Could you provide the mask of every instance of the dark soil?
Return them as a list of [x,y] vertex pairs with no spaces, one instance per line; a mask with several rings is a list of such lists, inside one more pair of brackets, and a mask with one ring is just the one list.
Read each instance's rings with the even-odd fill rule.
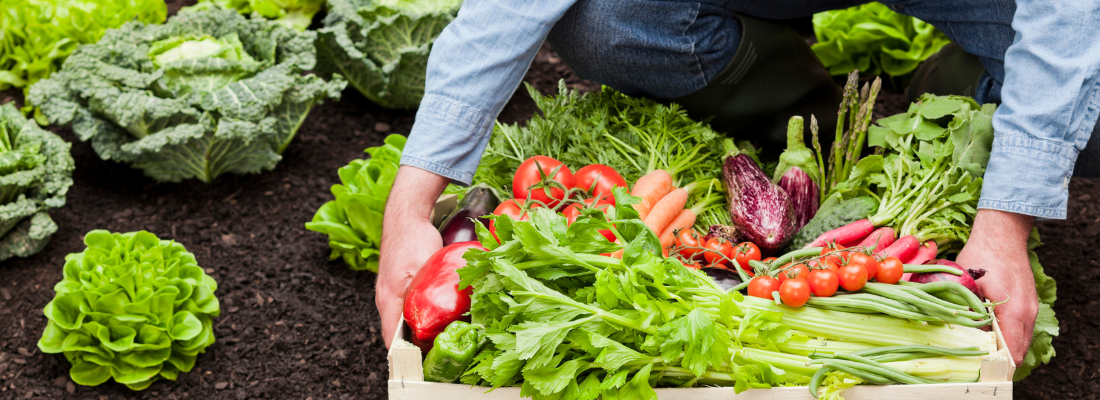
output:
[[[0,265],[0,398],[161,399],[378,399],[386,397],[387,362],[374,301],[374,273],[349,271],[340,261],[329,261],[326,237],[302,228],[320,205],[332,198],[328,188],[338,182],[336,169],[362,156],[364,148],[380,144],[386,133],[409,133],[415,113],[380,109],[350,89],[342,100],[315,108],[275,170],[251,176],[226,175],[214,183],[157,184],[130,167],[98,159],[88,144],[78,142],[67,127],[54,129],[73,145],[77,168],[67,206],[51,214],[62,228],[44,250],[32,258],[12,260]],[[223,306],[214,328],[218,341],[200,356],[193,372],[182,374],[177,382],[161,381],[137,393],[113,382],[94,387],[75,386],[68,377],[69,365],[62,355],[42,354],[35,345],[46,323],[41,309],[53,298],[53,285],[60,280],[65,254],[83,251],[82,235],[95,228],[121,232],[144,230],[183,243],[219,283],[217,294]],[[1068,220],[1039,223],[1046,245],[1038,250],[1048,272],[1060,283],[1060,298],[1055,308],[1061,321],[1062,336],[1055,340],[1058,357],[1016,388],[1018,398],[1092,398],[1099,390],[1100,357],[1096,351],[1100,308],[1096,307],[1100,230],[1100,181],[1074,180]],[[579,79],[547,48],[543,48],[524,80],[545,94],[556,93],[559,78],[578,90],[592,90],[599,86]],[[536,109],[522,86],[501,114],[502,123],[524,122]],[[901,112],[904,102],[885,93],[882,112]],[[20,96],[10,91],[0,94],[0,103]],[[173,12],[184,1],[172,1]]]

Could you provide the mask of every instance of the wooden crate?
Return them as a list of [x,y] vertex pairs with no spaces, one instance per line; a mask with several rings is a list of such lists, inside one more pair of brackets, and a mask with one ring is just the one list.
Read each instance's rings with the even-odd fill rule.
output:
[[[1012,387],[1011,378],[1016,367],[1010,355],[996,319],[994,318],[989,347],[997,350],[983,357],[979,382],[918,385],[859,386],[843,391],[844,398],[850,400],[867,400],[890,399],[916,400],[923,399],[933,400],[1012,399]],[[423,356],[420,349],[408,341],[410,333],[403,322],[399,325],[387,357],[389,366],[388,395],[391,400],[504,400],[521,399],[519,388],[502,388],[486,393],[490,388],[457,384],[425,382],[423,375]],[[663,388],[655,389],[660,399],[688,400],[718,399],[751,400],[781,399],[788,400],[815,400],[805,386],[764,389],[751,389],[736,395],[730,387],[706,388]],[[435,219],[448,213],[455,205],[453,198],[440,198],[434,214]]]

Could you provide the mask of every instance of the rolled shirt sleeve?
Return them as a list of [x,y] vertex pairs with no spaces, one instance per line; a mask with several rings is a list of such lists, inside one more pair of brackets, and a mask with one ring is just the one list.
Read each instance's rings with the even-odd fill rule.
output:
[[435,43],[428,61],[424,94],[400,164],[417,167],[448,178],[459,184],[470,184],[489,139],[497,116],[518,86],[549,31],[575,0],[467,0],[454,20],[443,31]]
[[1005,56],[1006,76],[1001,94],[1002,102],[993,119],[995,137],[985,176],[979,208],[994,209],[1049,219],[1064,219],[1066,215],[1069,182],[1078,153],[1084,149],[1100,113],[1100,10],[1100,2],[1075,0],[1018,0],[1012,25],[1017,35]]

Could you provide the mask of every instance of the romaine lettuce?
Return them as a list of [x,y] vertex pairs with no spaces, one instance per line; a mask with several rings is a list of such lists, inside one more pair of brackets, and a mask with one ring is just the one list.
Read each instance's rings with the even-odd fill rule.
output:
[[223,173],[253,173],[273,169],[312,107],[329,98],[338,98],[346,83],[339,75],[328,82],[303,72],[315,66],[314,32],[298,32],[264,19],[248,19],[231,10],[209,10],[181,13],[162,26],[132,22],[108,32],[99,43],[79,47],[57,73],[31,87],[28,102],[39,107],[52,124],[72,123],[74,132],[81,140],[90,141],[100,158],[128,163],[160,182],[194,178],[208,183]]

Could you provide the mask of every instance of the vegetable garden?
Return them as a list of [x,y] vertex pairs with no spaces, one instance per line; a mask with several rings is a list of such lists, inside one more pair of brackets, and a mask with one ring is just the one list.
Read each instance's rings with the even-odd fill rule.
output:
[[[326,47],[311,55],[308,24],[318,2],[208,2],[161,25],[131,26],[105,34],[134,48],[82,46],[65,66],[24,93],[21,86],[1,92],[5,105],[0,133],[3,213],[8,232],[1,245],[0,297],[0,398],[333,398],[384,399],[389,371],[373,295],[382,204],[397,158],[415,116],[410,105],[406,87],[418,85],[416,72],[377,66],[398,59],[415,65],[426,61],[427,45],[403,46],[401,52],[367,60],[353,42],[363,25],[380,30],[407,23],[429,37],[444,26],[449,13],[381,4],[359,13],[334,10],[312,21]],[[414,343],[428,350],[437,334],[453,343],[427,351],[426,375],[486,386],[523,386],[526,396],[620,388],[626,398],[642,397],[651,386],[732,386],[737,390],[794,384],[843,389],[853,375],[868,383],[972,381],[988,312],[968,289],[981,272],[956,270],[948,263],[920,265],[965,243],[984,165],[981,142],[991,134],[990,109],[961,97],[927,97],[913,109],[898,93],[870,82],[847,85],[844,104],[851,127],[836,132],[838,148],[815,148],[820,135],[812,118],[791,120],[789,150],[775,163],[761,162],[751,144],[727,139],[672,109],[578,80],[545,45],[503,114],[471,193],[451,186],[471,215],[505,215],[480,226],[459,216],[446,234],[455,241],[476,240],[494,253],[452,251],[448,263],[470,263],[458,273],[470,294],[474,329],[462,323],[428,325],[406,314]],[[1045,273],[1060,283],[1052,314],[1039,314],[1057,355],[1013,388],[1018,398],[1087,398],[1100,391],[1093,301],[1100,234],[1100,182],[1074,179],[1067,221],[1040,221],[1033,245]],[[854,321],[828,320],[819,311],[883,314],[856,336]],[[906,343],[892,335],[910,329],[935,347],[875,349]],[[817,353],[805,334],[836,341],[850,354]],[[923,371],[912,364],[957,355],[943,370]],[[920,285],[899,283],[903,272],[927,273]],[[461,370],[437,366],[450,359],[468,362]],[[889,75],[909,68],[875,63]],[[769,364],[789,371],[781,377],[762,368]],[[814,143],[801,143],[802,131],[813,132]],[[240,16],[255,11],[273,23]],[[194,21],[214,21],[190,32]],[[439,308],[412,295],[408,301]],[[143,14],[156,23],[157,9]]]

